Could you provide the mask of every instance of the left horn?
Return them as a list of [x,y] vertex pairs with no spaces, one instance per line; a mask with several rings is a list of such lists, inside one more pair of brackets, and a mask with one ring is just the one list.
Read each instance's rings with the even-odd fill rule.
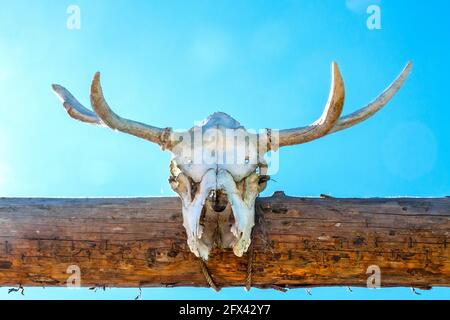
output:
[[91,102],[94,112],[86,108],[76,100],[76,99],[68,90],[61,86],[57,85],[52,86],[53,90],[63,103],[63,105],[70,116],[79,121],[91,124],[108,127],[112,129],[133,135],[151,142],[156,143],[164,148],[170,148],[170,138],[172,130],[169,128],[163,129],[120,117],[111,110],[104,98],[100,82],[100,73],[96,73],[92,82],[91,89]]

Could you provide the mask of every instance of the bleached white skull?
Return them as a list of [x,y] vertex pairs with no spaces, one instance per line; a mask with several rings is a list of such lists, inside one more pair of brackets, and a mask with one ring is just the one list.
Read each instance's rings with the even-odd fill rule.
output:
[[267,140],[265,134],[261,135],[247,131],[235,120],[225,113],[215,113],[202,123],[183,133],[173,134],[177,141],[171,149],[174,156],[171,165],[172,176],[170,182],[172,187],[182,198],[184,226],[187,233],[189,246],[192,252],[206,260],[213,245],[209,239],[202,239],[204,226],[200,225],[200,219],[208,197],[215,198],[221,196],[226,196],[232,209],[234,220],[230,230],[235,238],[232,245],[235,254],[240,257],[246,252],[251,242],[251,234],[255,221],[255,201],[257,196],[265,187],[267,178],[265,174],[266,165],[263,156],[267,150]]
[[[214,245],[233,248],[235,254],[240,257],[247,251],[251,241],[251,235],[255,222],[255,201],[260,192],[266,187],[267,177],[264,156],[267,152],[281,147],[305,143],[353,126],[369,118],[385,106],[400,88],[409,74],[412,64],[408,64],[396,80],[376,99],[368,105],[349,115],[341,118],[345,95],[344,84],[337,65],[332,63],[332,84],[329,98],[321,117],[313,124],[303,127],[278,131],[266,129],[259,132],[246,130],[240,123],[224,113],[215,113],[202,123],[185,132],[176,132],[170,128],[163,129],[119,117],[110,109],[103,96],[99,72],[95,75],[91,88],[91,102],[94,112],[84,107],[63,86],[53,85],[53,89],[62,102],[69,115],[76,120],[109,128],[131,134],[158,144],[164,149],[172,152],[173,156],[170,168],[171,176],[169,180],[172,188],[178,193],[182,201],[183,221],[187,234],[189,247],[194,254],[206,260]],[[234,220],[218,220],[211,223],[202,219],[202,215],[218,215],[226,207],[230,207]],[[221,208],[216,208],[215,204],[220,203]],[[218,232],[220,240],[216,238]]]

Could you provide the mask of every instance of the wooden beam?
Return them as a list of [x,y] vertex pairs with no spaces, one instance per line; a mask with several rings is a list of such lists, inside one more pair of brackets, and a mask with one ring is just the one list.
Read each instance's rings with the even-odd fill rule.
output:
[[[325,286],[366,286],[368,276],[366,272],[369,266],[376,265],[381,269],[381,287],[403,286],[421,288],[436,286],[450,286],[450,198],[418,199],[408,198],[376,199],[294,198],[277,192],[273,197],[257,199],[257,226],[254,233],[253,259],[235,257],[231,250],[214,250],[207,265],[214,282],[220,287],[245,286],[250,260],[252,285],[261,288],[285,288]],[[42,199],[0,198],[0,286],[64,286],[69,275],[65,272],[70,265],[78,265],[81,270],[81,285],[87,287],[165,287],[186,286],[203,287],[207,286],[199,261],[188,250],[182,225],[180,201],[176,198],[97,199]]]

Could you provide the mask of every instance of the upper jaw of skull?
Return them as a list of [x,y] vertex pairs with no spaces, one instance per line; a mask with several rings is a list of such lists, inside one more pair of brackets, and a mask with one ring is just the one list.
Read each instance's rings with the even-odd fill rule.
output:
[[240,181],[236,182],[231,174],[223,168],[216,169],[210,168],[203,176],[200,182],[196,182],[180,170],[171,170],[177,172],[176,176],[171,177],[171,186],[180,196],[182,200],[183,224],[186,230],[189,247],[194,254],[207,261],[210,251],[216,246],[227,248],[231,247],[236,255],[240,257],[247,251],[251,241],[251,233],[255,223],[255,200],[261,190],[260,180],[256,170]]

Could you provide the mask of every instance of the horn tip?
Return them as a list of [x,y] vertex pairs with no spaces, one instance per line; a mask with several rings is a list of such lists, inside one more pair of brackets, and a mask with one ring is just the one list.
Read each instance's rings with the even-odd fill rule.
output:
[[338,63],[336,61],[332,61],[332,72],[335,74],[339,74],[340,76],[340,69]]
[[66,92],[67,90],[66,88],[58,84],[52,84],[51,87],[54,92],[59,94],[62,93]]
[[62,103],[64,103],[67,99],[68,93],[67,95],[67,90],[63,87],[57,84],[53,84],[51,85],[53,92],[61,102]]
[[409,71],[411,70],[414,64],[412,60],[411,60],[407,62],[405,69]]
[[342,87],[344,86],[342,76],[340,69],[338,65],[334,60],[332,63],[332,76],[333,82],[334,84],[340,86],[338,87]]
[[91,97],[95,92],[95,94],[101,92],[100,76],[100,72],[96,72],[92,81],[91,86]]

